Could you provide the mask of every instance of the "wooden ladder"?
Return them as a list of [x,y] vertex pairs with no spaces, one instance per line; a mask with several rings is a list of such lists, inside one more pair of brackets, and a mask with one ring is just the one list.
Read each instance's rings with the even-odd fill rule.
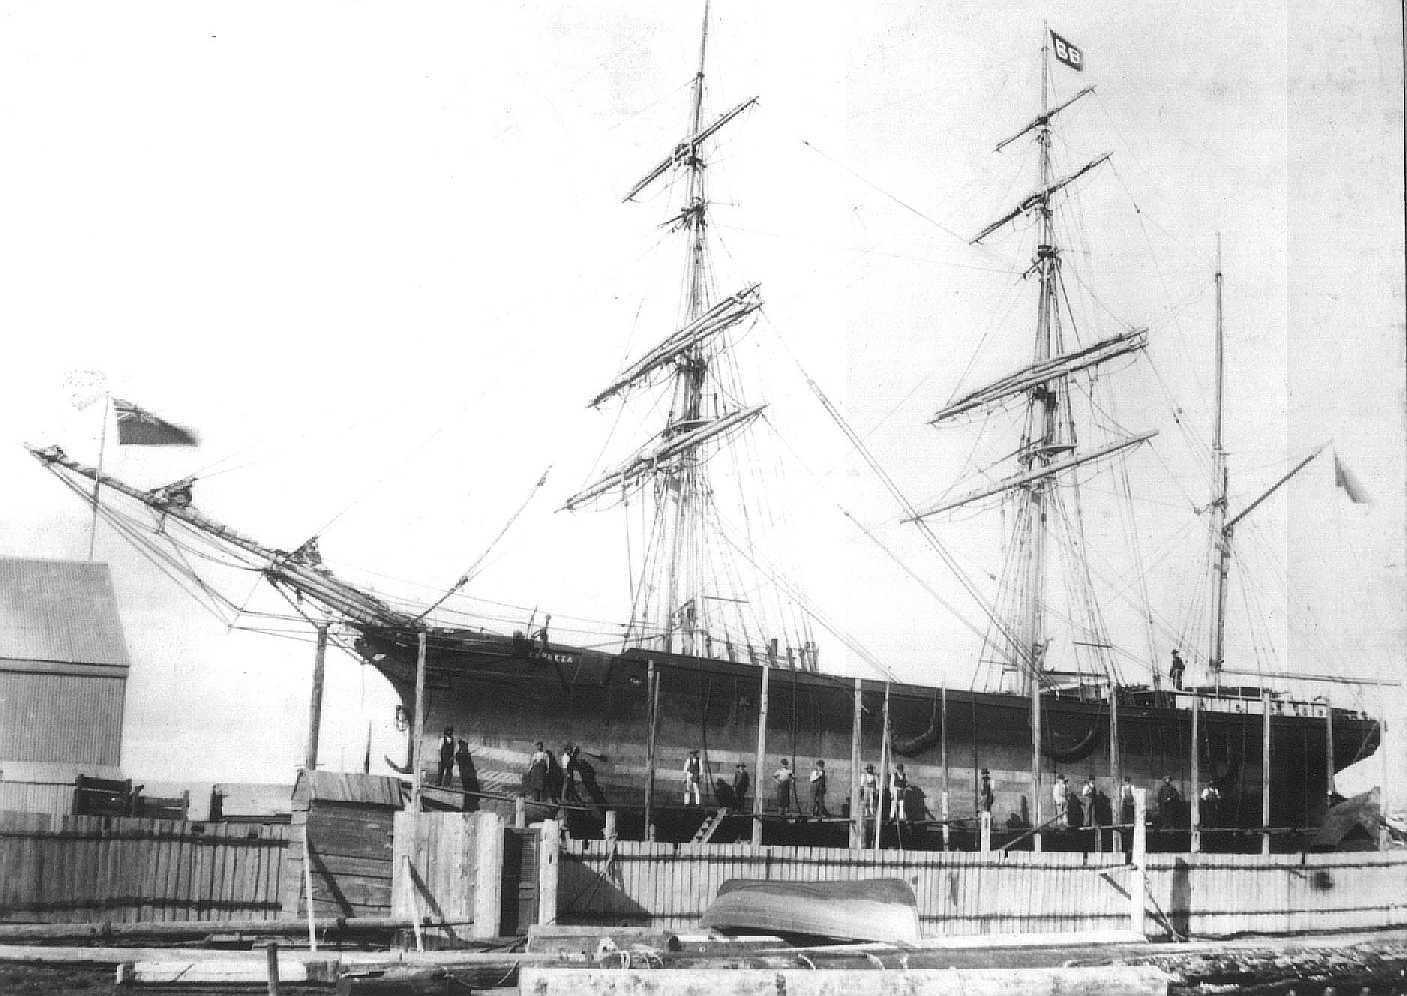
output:
[[727,808],[720,808],[712,814],[707,816],[692,839],[691,843],[698,844],[708,843],[718,828],[722,823],[728,812]]

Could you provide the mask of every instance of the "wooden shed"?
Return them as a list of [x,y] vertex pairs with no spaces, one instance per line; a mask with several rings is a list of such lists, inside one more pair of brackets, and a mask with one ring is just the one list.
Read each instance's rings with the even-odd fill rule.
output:
[[402,784],[396,777],[302,769],[293,787],[290,841],[282,907],[284,916],[305,915],[310,885],[313,910],[316,916],[371,917],[390,916],[394,818],[403,805]]
[[0,557],[0,810],[42,811],[61,814],[70,812],[77,774],[107,779],[119,778],[124,703],[129,661],[109,568],[99,563]]

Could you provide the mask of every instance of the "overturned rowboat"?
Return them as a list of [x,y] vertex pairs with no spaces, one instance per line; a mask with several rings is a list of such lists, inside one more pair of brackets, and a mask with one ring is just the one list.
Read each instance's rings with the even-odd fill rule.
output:
[[876,879],[855,881],[805,882],[734,879],[724,882],[711,906],[703,913],[703,926],[724,930],[748,930],[782,934],[800,934],[848,940],[864,940],[894,942],[916,942],[920,934],[916,897],[908,883],[898,879]]

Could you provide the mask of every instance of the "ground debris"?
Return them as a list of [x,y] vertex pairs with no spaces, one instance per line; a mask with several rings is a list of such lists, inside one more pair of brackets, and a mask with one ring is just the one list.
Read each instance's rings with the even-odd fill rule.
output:
[[1339,948],[1325,947],[1278,949],[1268,948],[1232,948],[1209,952],[1172,953],[1134,959],[1137,963],[1153,965],[1165,971],[1176,979],[1168,992],[1177,996],[1202,996],[1215,993],[1274,994],[1357,996],[1361,993],[1407,993],[1407,944],[1382,944],[1366,943]]

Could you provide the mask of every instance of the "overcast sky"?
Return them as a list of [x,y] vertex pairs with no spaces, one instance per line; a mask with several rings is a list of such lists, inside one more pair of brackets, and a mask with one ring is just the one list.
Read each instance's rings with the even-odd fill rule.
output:
[[[61,442],[74,456],[96,458],[98,408],[73,411],[63,384],[73,369],[101,370],[113,392],[200,430],[198,451],[107,450],[109,469],[147,487],[198,472],[197,503],[244,532],[289,549],[316,532],[330,566],[394,594],[431,600],[485,549],[550,464],[549,482],[489,559],[463,605],[506,630],[551,611],[559,638],[602,643],[628,616],[629,586],[621,511],[555,513],[563,498],[658,425],[659,411],[584,408],[622,363],[668,332],[677,305],[681,254],[665,191],[622,206],[623,192],[683,136],[701,12],[695,4],[0,3],[0,313],[13,353],[0,370],[6,505],[0,551],[20,556],[85,557],[86,511],[21,451],[19,442]],[[1029,224],[974,250],[965,241],[1032,189],[1031,145],[991,150],[1038,111],[1042,19],[1086,50],[1087,73],[1054,69],[1057,99],[1093,83],[1099,91],[1058,118],[1057,159],[1067,167],[1112,150],[1112,165],[1082,182],[1068,209],[1067,268],[1085,339],[1148,325],[1149,357],[1120,371],[1119,421],[1161,435],[1127,462],[1162,657],[1177,643],[1204,657],[1205,474],[1194,453],[1210,429],[1213,240],[1222,232],[1226,273],[1227,431],[1234,511],[1317,444],[1329,439],[1375,500],[1347,503],[1324,458],[1258,511],[1239,535],[1250,580],[1233,588],[1228,660],[1249,667],[1400,679],[1405,648],[1402,75],[1400,5],[908,3],[845,6],[717,1],[709,51],[707,106],[716,113],[755,93],[761,104],[728,127],[710,155],[716,270],[722,292],[761,280],[767,315],[735,349],[750,398],[771,405],[747,451],[771,491],[776,553],[830,622],[904,678],[969,686],[979,648],[967,630],[843,517],[841,504],[948,601],[981,618],[822,412],[801,371],[821,386],[916,503],[960,487],[975,440],[924,422],[953,393],[1018,365],[1030,350]],[[106,531],[97,554],[112,563],[133,658],[123,763],[146,778],[287,779],[301,756],[311,647],[306,641],[227,631]],[[323,762],[354,767],[370,723],[377,756],[401,751],[381,678],[339,653],[330,667]],[[1101,585],[1128,593],[1132,561],[1100,476],[1085,494]],[[998,569],[995,516],[967,516],[936,528],[980,580]],[[1146,648],[1136,611],[1115,597],[1107,612],[1116,643]],[[1377,709],[1378,693],[1300,684],[1295,691]],[[822,628],[822,667],[869,673]]]

